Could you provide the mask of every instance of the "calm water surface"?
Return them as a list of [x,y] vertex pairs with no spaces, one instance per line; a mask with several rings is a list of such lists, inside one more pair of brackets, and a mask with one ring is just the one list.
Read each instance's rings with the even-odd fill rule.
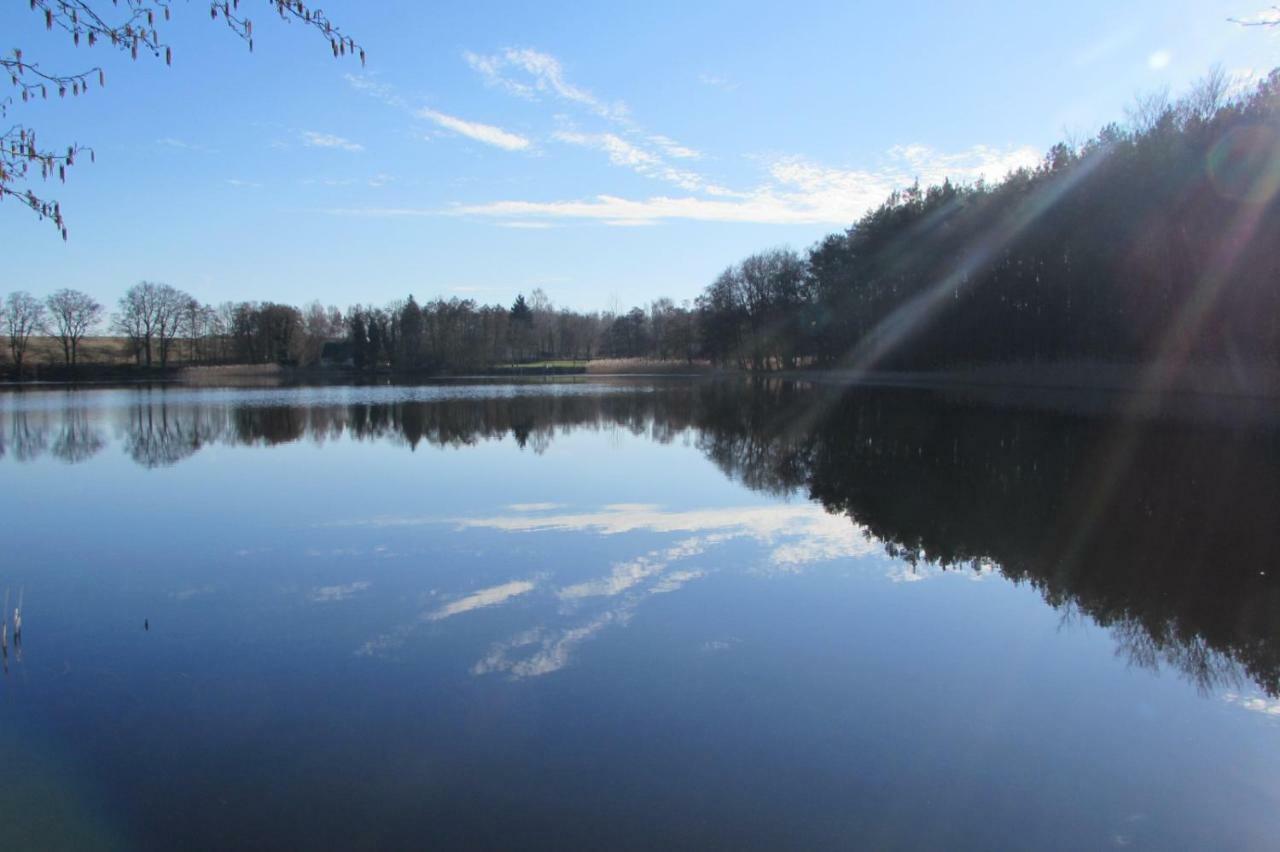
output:
[[9,641],[0,693],[0,840],[5,848],[851,848],[1276,848],[1280,835],[1280,435],[1265,415],[1120,419],[1007,406],[924,392],[643,380],[542,385],[45,391],[0,394],[0,592],[22,606],[23,642]]

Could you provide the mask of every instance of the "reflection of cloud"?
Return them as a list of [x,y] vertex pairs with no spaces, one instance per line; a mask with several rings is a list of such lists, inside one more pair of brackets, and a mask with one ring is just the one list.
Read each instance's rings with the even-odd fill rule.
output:
[[[769,560],[778,567],[794,566],[821,560],[867,555],[878,551],[879,545],[843,516],[832,515],[815,505],[790,505],[669,511],[647,504],[612,504],[594,512],[550,514],[522,513],[515,515],[452,519],[460,528],[487,528],[515,532],[560,531],[591,531],[604,535],[641,531],[661,533],[720,533],[717,541],[746,536],[773,546]],[[643,571],[643,566],[633,566],[632,571]]]
[[1223,697],[1224,701],[1250,711],[1274,718],[1280,718],[1280,699],[1271,699],[1260,696],[1245,697],[1234,692],[1228,692]]
[[423,613],[413,622],[396,626],[366,642],[356,651],[357,655],[366,656],[377,655],[402,646],[421,623],[438,621],[477,609],[499,605],[515,597],[528,593],[535,588],[536,582],[532,580],[520,580],[482,589],[451,602],[435,610]]
[[[518,678],[544,675],[558,670],[567,665],[572,649],[610,624],[626,624],[631,618],[631,607],[623,607],[618,609],[607,611],[584,625],[556,632],[550,632],[537,629],[523,633],[506,642],[496,644],[484,658],[473,666],[472,673],[477,675],[505,671]],[[511,659],[511,650],[536,647],[533,653],[521,659]]]
[[190,588],[171,593],[171,597],[179,601],[185,601],[195,597],[212,593],[216,590],[213,585],[205,585],[203,586]]
[[705,576],[705,572],[698,570],[682,570],[668,573],[648,590],[652,594],[659,594],[673,592],[679,589],[692,580]]
[[319,587],[312,591],[310,600],[315,603],[323,603],[343,601],[358,593],[368,589],[372,584],[368,581],[357,581],[350,584]]
[[[698,509],[672,512],[654,504],[611,504],[594,511],[572,512],[555,503],[510,504],[504,514],[469,518],[385,517],[343,523],[376,527],[451,524],[461,529],[490,529],[516,534],[543,532],[586,532],[609,536],[635,532],[680,535],[675,542],[612,565],[607,574],[559,588],[557,598],[574,605],[562,612],[569,615],[598,598],[616,598],[609,608],[576,626],[559,628],[539,627],[498,643],[471,669],[475,675],[503,672],[518,678],[548,674],[566,666],[575,648],[610,625],[626,624],[640,604],[656,595],[672,593],[709,573],[697,565],[669,571],[673,563],[697,557],[713,547],[738,539],[751,539],[766,546],[770,565],[787,571],[813,562],[878,553],[881,546],[845,517],[831,514],[812,504]],[[534,590],[535,580],[518,580],[474,592],[420,617],[419,621],[437,621],[478,608],[500,604]],[[357,653],[371,655],[402,645],[415,626],[406,624],[368,641]]]
[[608,576],[572,585],[561,589],[558,594],[562,599],[571,600],[597,596],[616,596],[648,578],[664,571],[672,562],[702,553],[704,549],[704,541],[693,537],[671,547],[652,551],[633,560],[615,565]]
[[440,620],[476,609],[500,604],[514,597],[527,593],[535,588],[535,583],[531,581],[514,581],[484,589],[452,602],[429,614],[426,618],[433,621]]

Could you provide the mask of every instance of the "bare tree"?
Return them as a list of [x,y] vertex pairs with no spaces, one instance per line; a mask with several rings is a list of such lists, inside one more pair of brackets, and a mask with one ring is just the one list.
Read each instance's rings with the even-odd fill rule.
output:
[[138,364],[150,367],[152,363],[153,345],[159,326],[159,304],[161,297],[159,284],[143,281],[129,289],[119,301],[119,312],[114,319],[115,328],[129,338]]
[[78,345],[84,337],[100,320],[103,314],[103,306],[87,294],[80,291],[65,288],[57,291],[48,297],[46,301],[52,331],[61,343],[66,364],[74,366],[77,362]]
[[[141,51],[163,58],[167,66],[172,63],[173,49],[163,41],[158,27],[170,17],[173,0],[70,0],[28,0],[29,8],[47,30],[63,32],[75,45],[91,48],[100,43],[129,53],[135,61]],[[66,172],[84,153],[93,159],[93,149],[74,143],[64,148],[45,148],[37,139],[35,130],[19,122],[0,133],[0,201],[10,197],[53,222],[66,240],[67,231],[59,202],[37,195],[28,185],[38,172],[40,179],[65,181]],[[71,74],[47,69],[28,58],[20,48],[13,48],[12,53],[0,56],[0,69],[9,79],[22,104],[34,99],[47,99],[51,93],[60,97],[86,95],[91,85],[105,86],[105,72],[99,65]],[[365,51],[341,31],[322,11],[301,0],[263,0],[282,20],[297,21],[320,32],[329,42],[334,56],[358,55],[363,64]],[[239,0],[210,0],[208,7],[212,20],[220,19],[253,50],[254,30],[251,20],[241,14]],[[12,96],[0,99],[0,121],[16,106]]]
[[1180,105],[1187,118],[1194,118],[1204,121],[1210,120],[1226,102],[1231,85],[1231,81],[1220,63],[1215,63],[1205,75],[1194,83],[1190,91],[1180,100]]
[[1148,133],[1156,127],[1165,115],[1171,113],[1170,96],[1169,89],[1167,85],[1153,91],[1136,96],[1133,104],[1125,107],[1125,115],[1132,130],[1136,133],[1143,134]]
[[8,339],[9,349],[19,376],[21,376],[24,359],[29,339],[33,332],[43,327],[45,311],[44,305],[26,291],[15,291],[10,293],[3,306],[3,319]]
[[209,357],[206,343],[213,334],[215,313],[212,307],[203,305],[195,297],[189,297],[183,308],[181,319],[182,326],[180,336],[186,336],[188,340],[188,361],[193,363]]
[[189,304],[194,300],[192,296],[167,284],[159,284],[156,292],[155,315],[156,322],[155,331],[159,345],[160,367],[167,367],[173,344],[183,327]]

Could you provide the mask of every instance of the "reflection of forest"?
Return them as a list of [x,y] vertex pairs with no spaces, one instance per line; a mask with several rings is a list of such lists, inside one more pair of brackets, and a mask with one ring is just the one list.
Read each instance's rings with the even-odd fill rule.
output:
[[[344,438],[455,447],[508,436],[537,453],[571,429],[621,429],[667,442],[691,429],[699,447],[723,472],[753,489],[785,494],[798,490],[865,527],[899,558],[959,569],[980,562],[994,562],[1008,578],[1032,584],[1053,606],[1085,614],[1112,630],[1128,656],[1143,665],[1172,665],[1206,688],[1244,673],[1272,695],[1280,694],[1280,572],[1271,565],[1280,549],[1280,432],[1275,428],[1175,420],[1124,420],[990,406],[917,391],[842,391],[784,382],[761,383],[748,391],[741,384],[705,382],[614,389],[606,394],[538,394],[401,403],[306,406],[166,405],[158,394],[117,414],[124,448],[136,462],[151,467],[176,463],[210,443],[260,445]],[[0,411],[0,452],[22,462],[49,453],[69,462],[83,461],[103,449],[106,419],[100,413],[71,408],[49,412]]]

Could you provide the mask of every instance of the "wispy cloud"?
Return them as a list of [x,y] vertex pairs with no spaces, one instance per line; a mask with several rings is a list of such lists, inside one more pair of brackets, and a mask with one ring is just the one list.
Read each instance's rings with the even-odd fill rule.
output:
[[301,131],[300,136],[304,145],[311,147],[330,148],[353,152],[359,152],[364,150],[363,145],[349,140],[343,137],[332,134],[313,131]]
[[156,140],[155,144],[165,147],[204,153],[216,153],[216,149],[199,143],[189,141],[174,137],[163,137]]
[[[563,130],[553,133],[553,138],[563,143],[605,152],[612,164],[630,169],[642,175],[659,179],[691,191],[699,191],[714,195],[732,195],[730,191],[711,183],[700,174],[669,165],[661,155],[621,136],[610,132],[591,134]],[[684,158],[696,158],[699,153],[683,147],[665,137],[650,136],[650,140],[661,140],[660,145],[666,149],[678,151]]]
[[225,182],[229,185],[240,188],[262,188],[262,183],[238,178],[230,178]]
[[650,134],[647,140],[660,147],[668,156],[678,159],[700,159],[702,155],[699,151],[683,145],[670,138],[660,134]]
[[534,50],[509,48],[497,54],[485,55],[466,53],[464,58],[488,83],[521,97],[536,100],[546,94],[583,108],[591,115],[609,121],[619,132],[584,133],[574,129],[563,129],[551,135],[558,141],[604,152],[612,163],[649,177],[670,182],[684,189],[714,194],[727,192],[697,173],[672,166],[666,160],[694,160],[702,157],[700,152],[665,135],[645,131],[631,116],[629,109],[620,101],[609,101],[567,80],[561,63],[554,56]]
[[396,92],[392,86],[381,82],[369,74],[344,74],[344,78],[353,88],[392,106],[403,109],[408,109],[408,105]]
[[706,86],[719,89],[726,91],[732,91],[738,88],[738,83],[724,76],[710,73],[703,73],[698,76],[699,82]]
[[525,137],[491,125],[466,120],[427,108],[416,110],[416,115],[429,120],[446,129],[480,142],[510,151],[524,150],[530,147],[530,140]]
[[495,54],[483,55],[470,52],[463,53],[467,64],[481,75],[488,84],[500,87],[520,97],[535,99],[541,95],[548,94],[581,106],[598,116],[612,120],[625,120],[630,112],[623,102],[608,102],[586,89],[571,83],[566,79],[561,62],[551,55],[528,48],[509,48]]
[[[946,177],[958,182],[1000,178],[1018,168],[1035,166],[1041,157],[1031,147],[998,148],[980,145],[961,152],[947,153],[919,144],[892,148],[877,169],[848,169],[822,165],[800,157],[780,157],[765,163],[766,181],[746,192],[732,192],[710,185],[702,185],[700,194],[651,196],[633,199],[607,193],[588,198],[545,201],[505,200],[440,208],[343,208],[326,211],[336,215],[391,217],[462,215],[508,221],[594,221],[615,226],[637,226],[672,220],[761,224],[848,225],[876,206],[890,194],[917,179],[923,184],[941,183]],[[655,167],[652,159],[628,146],[596,137],[560,132],[561,141],[601,146],[613,160],[642,172]]]
[[531,147],[531,141],[524,136],[493,125],[465,119],[427,107],[414,108],[390,86],[367,75],[348,74],[344,77],[352,87],[394,108],[405,111],[416,117],[430,121],[440,127],[476,141],[508,151],[526,150]]
[[546,221],[501,221],[494,223],[500,227],[519,230],[545,230],[557,227],[554,223]]

